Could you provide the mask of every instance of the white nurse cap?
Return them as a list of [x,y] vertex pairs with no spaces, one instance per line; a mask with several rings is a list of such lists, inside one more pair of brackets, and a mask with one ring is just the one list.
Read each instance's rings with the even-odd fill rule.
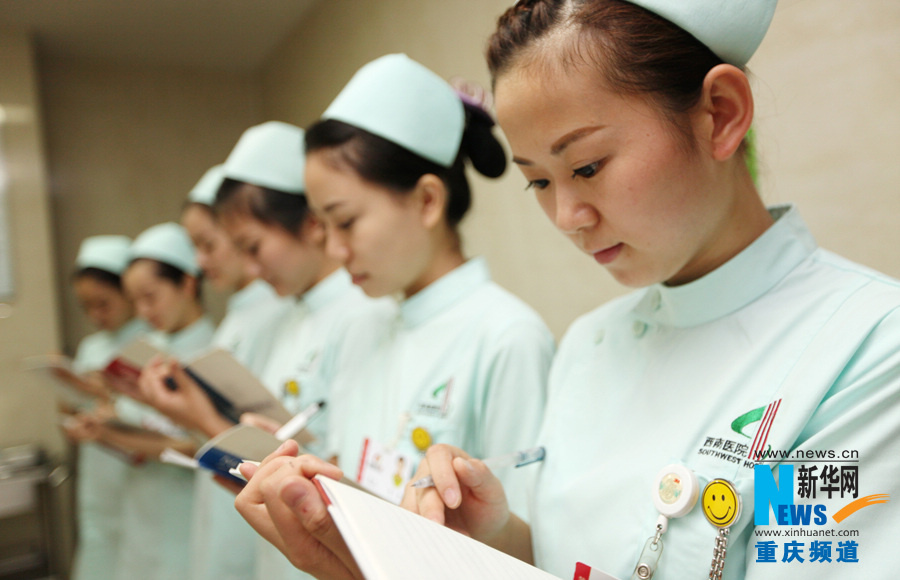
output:
[[760,44],[768,29],[774,13],[777,0],[628,0],[650,11],[679,26],[704,44],[725,62],[741,67],[747,63]]
[[247,129],[242,135],[224,163],[224,177],[258,186],[288,193],[303,194],[305,190],[303,177],[305,156],[304,151],[304,132],[300,128],[286,123],[271,121]]
[[188,194],[188,201],[204,205],[211,206],[214,204],[217,193],[224,179],[224,170],[223,165],[217,165],[206,171],[206,172]]
[[181,225],[170,222],[150,227],[139,235],[132,244],[129,252],[130,260],[145,258],[165,263],[193,276],[199,275],[200,270],[196,258],[194,248],[186,231]]
[[377,59],[363,66],[353,77],[322,115],[322,120],[338,120],[379,136],[444,167],[451,167],[458,154],[465,123],[464,107],[459,97],[447,82],[425,67],[403,54],[391,54]]
[[102,235],[85,238],[81,243],[76,260],[76,268],[95,268],[119,275],[125,270],[130,259],[129,252],[131,244],[131,239],[125,236],[113,235]]

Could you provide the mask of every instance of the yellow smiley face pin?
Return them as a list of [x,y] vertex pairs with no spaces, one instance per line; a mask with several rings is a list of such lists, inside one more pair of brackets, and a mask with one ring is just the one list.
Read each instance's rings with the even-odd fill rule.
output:
[[299,396],[300,392],[300,386],[297,381],[292,379],[285,382],[284,385],[284,392],[286,396]]
[[732,483],[723,479],[714,479],[707,484],[702,495],[702,508],[706,518],[714,526],[721,529],[728,528],[737,521],[741,512],[741,501],[739,493]]
[[411,438],[413,443],[418,450],[422,452],[426,451],[432,445],[432,439],[430,433],[425,429],[421,427],[416,427],[412,432]]

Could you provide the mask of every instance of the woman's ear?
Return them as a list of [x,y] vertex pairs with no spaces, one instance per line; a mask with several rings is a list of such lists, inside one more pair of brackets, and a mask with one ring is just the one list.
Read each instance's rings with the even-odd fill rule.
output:
[[302,221],[299,232],[299,237],[303,240],[313,245],[324,247],[326,236],[326,231],[323,223],[311,210]]
[[197,297],[198,287],[200,280],[197,276],[186,274],[183,278],[183,284],[182,284],[185,295],[191,299],[195,299]]
[[702,119],[699,137],[709,143],[713,158],[719,161],[727,160],[738,150],[753,121],[754,106],[751,88],[745,73],[733,65],[721,64],[711,69],[704,78],[701,111]]
[[444,182],[434,174],[424,174],[419,179],[413,191],[413,199],[418,206],[422,222],[426,229],[431,229],[445,222],[445,218],[448,192]]

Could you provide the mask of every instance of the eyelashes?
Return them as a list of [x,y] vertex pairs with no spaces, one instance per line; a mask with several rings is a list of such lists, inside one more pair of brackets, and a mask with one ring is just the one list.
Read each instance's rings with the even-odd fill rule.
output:
[[543,179],[539,179],[537,180],[533,180],[528,182],[525,189],[527,190],[532,189],[541,190],[546,188],[549,184],[549,180]]
[[[571,177],[573,180],[579,177],[589,179],[597,175],[606,164],[607,159],[605,158],[577,168],[573,170]],[[540,190],[544,189],[549,186],[551,180],[545,179],[536,179],[528,182],[525,189],[527,190],[531,189]]]
[[589,178],[594,176],[598,173],[605,163],[607,159],[603,159],[588,164],[584,166],[575,169],[572,174],[572,180],[578,177]]

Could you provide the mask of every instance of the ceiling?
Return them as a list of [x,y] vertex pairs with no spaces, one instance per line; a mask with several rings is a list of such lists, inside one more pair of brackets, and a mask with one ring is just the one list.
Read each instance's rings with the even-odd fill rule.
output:
[[297,27],[305,12],[319,0],[0,0],[0,27],[11,27],[32,31],[41,56],[64,56],[124,62],[211,68],[238,71],[253,70],[260,66],[280,42]]

